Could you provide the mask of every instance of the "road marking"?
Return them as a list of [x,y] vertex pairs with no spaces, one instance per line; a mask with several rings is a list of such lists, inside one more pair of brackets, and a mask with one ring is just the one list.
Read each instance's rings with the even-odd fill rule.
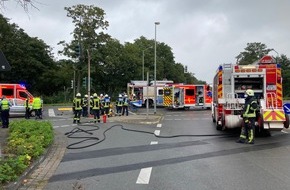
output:
[[160,135],[160,130],[155,130],[154,133],[157,137],[158,136]]
[[59,111],[72,111],[72,108],[58,108]]
[[[152,171],[152,167],[147,167],[149,168],[142,168],[137,179],[136,184],[149,184],[150,178]],[[149,144],[152,145],[158,144],[158,142],[157,141],[153,141]]]
[[48,109],[48,113],[49,117],[55,117],[55,114],[53,109]]
[[157,124],[157,128],[161,128],[162,126],[162,124]]
[[136,184],[149,184],[150,177],[151,175],[152,167],[147,167],[149,168],[142,168],[139,174],[138,178],[136,182]]

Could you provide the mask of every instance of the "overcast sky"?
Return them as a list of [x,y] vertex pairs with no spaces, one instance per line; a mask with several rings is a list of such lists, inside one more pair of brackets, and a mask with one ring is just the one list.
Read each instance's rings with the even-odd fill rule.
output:
[[[124,42],[133,42],[133,40],[143,36],[149,39],[154,39],[155,31],[155,27],[154,22],[158,21],[161,24],[157,26],[157,41],[163,42],[171,47],[175,57],[175,61],[188,66],[188,71],[194,73],[197,78],[211,83],[219,64],[226,63],[235,63],[235,58],[247,45],[247,43],[258,42],[266,44],[268,48],[274,48],[280,55],[283,54],[290,58],[290,1],[288,0],[34,0],[35,4],[39,10],[33,9],[29,9],[29,14],[25,13],[21,7],[13,2],[5,1],[5,10],[1,11],[4,16],[11,19],[11,22],[15,23],[32,37],[38,37],[57,51],[61,47],[57,47],[57,43],[62,40],[70,41],[72,37],[70,34],[74,27],[71,19],[67,17],[64,8],[78,4],[82,4],[93,5],[101,8],[105,11],[106,15],[105,19],[108,21],[110,26],[106,32],[124,44]],[[275,56],[278,55],[274,51],[270,54]]]

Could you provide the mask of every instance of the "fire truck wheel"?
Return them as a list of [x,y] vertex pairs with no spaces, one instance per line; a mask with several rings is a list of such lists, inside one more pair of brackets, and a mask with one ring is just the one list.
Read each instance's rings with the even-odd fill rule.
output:
[[289,117],[286,113],[285,115],[285,119],[286,119],[284,123],[284,128],[289,128]]

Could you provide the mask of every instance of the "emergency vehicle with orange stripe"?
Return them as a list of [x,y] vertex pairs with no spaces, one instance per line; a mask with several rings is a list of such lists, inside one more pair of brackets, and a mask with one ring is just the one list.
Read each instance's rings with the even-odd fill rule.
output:
[[282,80],[281,67],[272,56],[266,55],[256,62],[250,65],[224,64],[219,66],[213,82],[213,91],[212,114],[213,122],[215,122],[217,130],[224,130],[228,128],[236,128],[242,126],[242,120],[241,115],[245,101],[244,96],[246,89],[252,89],[254,92],[259,104],[258,117],[258,123],[256,131],[258,132],[262,132],[274,130],[279,130],[289,127],[289,120],[288,115],[285,114],[283,108]]
[[170,85],[163,88],[163,106],[168,108],[171,109],[189,109],[190,107],[195,108],[199,108],[210,109],[212,104],[212,94],[209,85],[201,84],[200,85],[196,84],[186,84],[180,83],[182,84],[170,84]]

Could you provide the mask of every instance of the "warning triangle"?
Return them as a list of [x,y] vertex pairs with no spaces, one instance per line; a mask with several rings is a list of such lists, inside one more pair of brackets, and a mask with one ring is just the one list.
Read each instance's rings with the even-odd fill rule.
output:
[[10,71],[11,69],[11,67],[6,58],[3,52],[0,50],[0,71]]

